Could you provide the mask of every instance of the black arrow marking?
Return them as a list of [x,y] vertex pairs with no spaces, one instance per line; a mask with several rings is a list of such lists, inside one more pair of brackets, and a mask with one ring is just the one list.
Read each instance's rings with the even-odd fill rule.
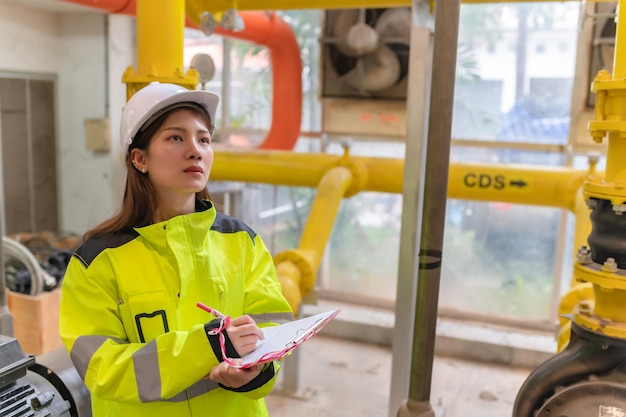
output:
[[513,180],[509,182],[510,186],[514,186],[522,188],[528,185],[525,181],[521,180]]

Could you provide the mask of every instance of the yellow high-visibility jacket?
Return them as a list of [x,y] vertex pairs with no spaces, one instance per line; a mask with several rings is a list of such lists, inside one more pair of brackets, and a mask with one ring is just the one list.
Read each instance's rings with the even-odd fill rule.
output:
[[206,325],[215,318],[195,305],[199,301],[233,317],[249,314],[261,328],[293,319],[291,307],[282,295],[271,255],[260,237],[242,222],[217,212],[210,202],[197,200],[195,213],[177,216],[167,221],[111,235],[90,238],[78,248],[68,265],[61,289],[60,334],[75,366],[90,392],[94,417],[109,417],[268,416],[264,398],[272,390],[280,363],[268,363],[257,378],[237,390],[226,389],[206,378],[212,368],[222,360],[219,350],[210,342]]

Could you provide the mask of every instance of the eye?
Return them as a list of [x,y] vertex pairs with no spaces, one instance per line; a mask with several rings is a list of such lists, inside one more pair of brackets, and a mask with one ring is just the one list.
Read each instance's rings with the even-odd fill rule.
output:
[[203,137],[199,139],[200,142],[204,144],[211,144],[211,138],[209,137]]
[[170,140],[175,141],[182,141],[182,137],[178,135],[172,135],[170,138]]

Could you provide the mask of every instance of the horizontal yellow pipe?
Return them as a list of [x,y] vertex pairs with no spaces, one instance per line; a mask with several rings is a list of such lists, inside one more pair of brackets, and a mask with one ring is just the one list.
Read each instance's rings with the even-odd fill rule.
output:
[[562,167],[538,167],[527,165],[517,165],[511,164],[503,165],[457,164],[451,163],[449,174],[449,198],[488,201],[496,201],[543,206],[558,207],[574,211],[576,204],[576,194],[579,193],[587,173],[583,170],[578,170]]
[[[307,9],[333,9],[356,8],[382,8],[412,6],[412,0],[304,0],[238,0],[236,3],[236,9],[241,11],[250,10],[284,10]],[[187,12],[199,16],[205,11],[212,12],[212,13],[225,11],[233,5],[233,0],[187,0]],[[510,0],[462,0],[462,3],[510,3]],[[522,2],[537,2],[546,0],[522,0]]]
[[[355,172],[363,171],[367,174],[355,179],[355,183],[360,187],[357,191],[388,192],[402,194],[402,188],[404,159],[365,157],[273,151],[223,150],[216,148],[215,157],[210,179],[293,186],[316,187],[325,173],[334,166],[360,167]],[[495,201],[563,208],[574,212],[576,204],[576,193],[579,192],[587,172],[563,167],[538,167],[526,165],[512,165],[456,163],[452,162],[449,169],[448,198],[487,201]]]

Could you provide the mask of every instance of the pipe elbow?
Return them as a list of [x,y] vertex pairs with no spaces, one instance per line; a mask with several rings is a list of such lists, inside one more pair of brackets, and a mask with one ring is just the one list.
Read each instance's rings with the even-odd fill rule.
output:
[[351,174],[351,181],[343,196],[347,197],[351,197],[368,188],[367,187],[369,175],[366,165],[362,161],[350,157],[346,155],[339,160],[339,165],[348,169]]
[[313,259],[311,255],[307,255],[304,251],[296,249],[290,249],[279,253],[274,258],[274,262],[278,271],[283,272],[287,276],[297,285],[300,291],[301,295],[306,295],[313,289],[316,277]]

